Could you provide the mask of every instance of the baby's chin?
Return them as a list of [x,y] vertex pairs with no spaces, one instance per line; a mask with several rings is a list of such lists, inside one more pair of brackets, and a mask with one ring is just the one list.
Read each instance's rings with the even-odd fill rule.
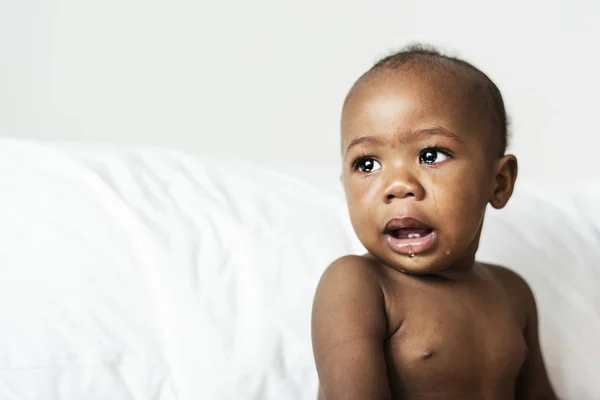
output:
[[370,256],[388,267],[405,274],[418,276],[423,275],[429,275],[440,274],[454,269],[455,261],[449,254],[441,255],[436,253],[420,254],[416,254],[411,257],[406,255],[396,254],[391,255],[387,254],[377,254],[377,252],[369,252]]

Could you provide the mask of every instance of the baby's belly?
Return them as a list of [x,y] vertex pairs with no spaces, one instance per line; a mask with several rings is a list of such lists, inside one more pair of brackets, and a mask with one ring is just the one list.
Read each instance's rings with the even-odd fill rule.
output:
[[497,319],[493,324],[477,323],[470,323],[466,321],[449,321],[441,315],[430,319],[417,318],[406,320],[400,330],[386,342],[386,354],[390,384],[395,398],[410,399],[447,399],[508,400],[513,398],[516,378],[526,355],[526,347],[518,324],[510,319]]

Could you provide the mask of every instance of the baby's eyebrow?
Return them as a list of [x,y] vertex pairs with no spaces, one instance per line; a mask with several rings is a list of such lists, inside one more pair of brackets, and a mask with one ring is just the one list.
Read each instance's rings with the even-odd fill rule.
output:
[[428,128],[416,131],[411,134],[409,134],[410,136],[422,134],[434,135],[438,135],[447,137],[455,140],[459,142],[462,142],[458,134],[455,133],[442,127],[437,126],[439,127]]
[[345,151],[345,154],[347,154],[349,150],[353,147],[363,144],[375,145],[379,145],[383,144],[383,142],[380,138],[373,136],[363,136],[352,140],[348,146]]
[[[458,134],[455,133],[442,127],[434,127],[430,128],[422,129],[406,133],[398,134],[400,142],[407,142],[413,137],[422,135],[431,136],[439,135],[447,137],[457,141],[462,142]],[[352,140],[345,150],[345,155],[353,147],[363,144],[374,145],[382,145],[389,140],[374,136],[363,136]]]

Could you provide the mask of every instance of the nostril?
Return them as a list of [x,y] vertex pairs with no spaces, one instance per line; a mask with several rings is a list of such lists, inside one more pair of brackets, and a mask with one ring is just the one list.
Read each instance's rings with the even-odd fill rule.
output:
[[387,200],[391,200],[398,197],[398,198],[415,197],[414,193],[410,192],[406,192],[408,193],[405,193],[400,196],[396,194],[389,194],[386,196]]

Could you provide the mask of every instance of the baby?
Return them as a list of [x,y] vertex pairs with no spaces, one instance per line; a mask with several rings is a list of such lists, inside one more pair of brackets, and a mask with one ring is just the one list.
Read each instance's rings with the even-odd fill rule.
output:
[[507,119],[501,95],[494,83],[482,72],[466,62],[424,47],[412,47],[379,61],[355,83],[346,98],[341,117],[342,179],[353,229],[368,252],[362,256],[347,255],[333,262],[322,275],[314,299],[312,322],[313,349],[320,383],[319,400],[445,399],[555,399],[540,350],[536,306],[532,292],[523,278],[506,268],[475,261],[486,207],[503,208],[511,198],[517,174],[517,159],[507,153]]

